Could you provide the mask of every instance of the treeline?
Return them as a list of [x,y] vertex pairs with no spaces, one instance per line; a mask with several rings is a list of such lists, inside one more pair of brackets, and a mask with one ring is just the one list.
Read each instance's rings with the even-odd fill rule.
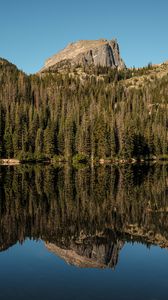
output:
[[[164,155],[168,154],[168,136],[167,132],[168,124],[167,114],[168,96],[168,76],[148,82],[140,88],[127,88],[124,79],[131,78],[134,73],[130,70],[120,71],[97,67],[84,71],[85,76],[71,70],[66,71],[27,76],[13,65],[4,60],[0,60],[0,158],[13,158],[31,159],[50,158],[70,160],[75,156],[94,160],[102,158],[140,158]],[[142,72],[146,72],[145,68]]]

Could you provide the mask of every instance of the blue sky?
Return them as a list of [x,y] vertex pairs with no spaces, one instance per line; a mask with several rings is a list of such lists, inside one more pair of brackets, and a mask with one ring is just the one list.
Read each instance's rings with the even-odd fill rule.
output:
[[47,58],[63,48],[70,42],[82,39],[117,38],[120,46],[121,54],[127,66],[146,66],[149,62],[158,63],[168,60],[168,0],[144,0],[138,1],[134,0],[89,0],[27,0],[0,0],[0,57],[3,57],[14,63],[21,69],[28,73],[34,73],[40,69]]

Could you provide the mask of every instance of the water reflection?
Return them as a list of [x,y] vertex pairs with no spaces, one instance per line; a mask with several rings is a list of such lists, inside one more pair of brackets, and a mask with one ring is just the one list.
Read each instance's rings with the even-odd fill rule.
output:
[[24,166],[17,167],[0,167],[0,251],[4,251],[19,241],[21,243],[28,237],[45,241],[47,249],[64,259],[69,263],[80,267],[99,268],[116,268],[120,252],[126,241],[145,243],[148,247],[152,244],[167,248],[168,243],[168,166],[164,165],[143,166],[132,165],[119,167],[115,166],[107,167],[86,168],[77,170],[67,165],[62,167],[42,166]]

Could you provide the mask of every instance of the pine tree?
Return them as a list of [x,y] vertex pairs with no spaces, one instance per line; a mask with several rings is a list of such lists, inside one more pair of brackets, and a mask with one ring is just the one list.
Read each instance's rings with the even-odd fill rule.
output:
[[44,145],[44,134],[43,129],[39,128],[37,132],[35,143],[35,152],[37,157],[39,157],[43,155]]
[[55,154],[56,153],[55,148],[56,148],[55,141],[55,137],[54,132],[52,127],[47,127],[44,132],[44,153],[48,158],[52,158]]

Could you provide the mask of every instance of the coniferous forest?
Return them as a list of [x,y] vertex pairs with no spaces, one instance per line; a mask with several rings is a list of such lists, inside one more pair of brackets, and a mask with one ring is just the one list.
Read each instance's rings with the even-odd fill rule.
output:
[[78,160],[117,159],[128,159],[133,158],[140,159],[156,157],[166,157],[168,153],[168,118],[167,114],[168,102],[168,75],[160,77],[154,76],[146,79],[142,84],[136,84],[137,78],[147,73],[152,66],[137,70],[131,69],[120,70],[102,67],[89,67],[83,70],[82,76],[79,72],[80,66],[73,69],[67,68],[64,72],[54,71],[28,76],[6,60],[0,58],[0,158],[16,158],[24,160],[41,159],[72,160],[75,156]]

